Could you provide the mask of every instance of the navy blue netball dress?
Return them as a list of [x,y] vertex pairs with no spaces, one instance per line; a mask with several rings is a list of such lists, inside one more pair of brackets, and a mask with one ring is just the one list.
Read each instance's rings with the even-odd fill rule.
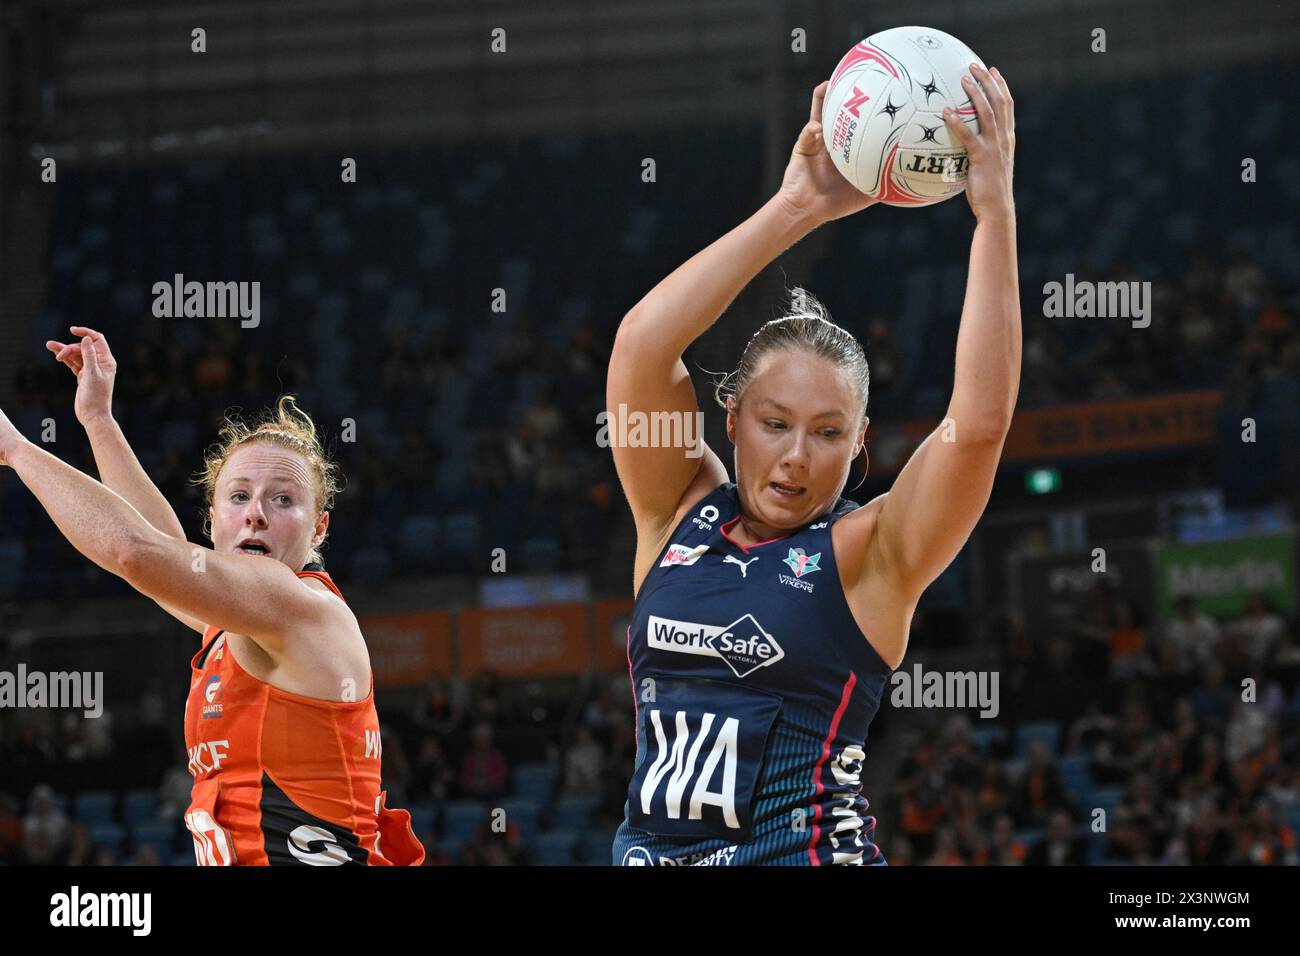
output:
[[785,537],[744,547],[728,536],[741,514],[736,485],[728,482],[711,492],[682,520],[640,589],[628,635],[628,653],[636,710],[637,753],[623,821],[614,840],[615,865],[771,865],[884,864],[859,779],[868,725],[878,709],[890,670],[858,628],[841,587],[831,541],[832,525],[859,506],[841,497],[832,511]]

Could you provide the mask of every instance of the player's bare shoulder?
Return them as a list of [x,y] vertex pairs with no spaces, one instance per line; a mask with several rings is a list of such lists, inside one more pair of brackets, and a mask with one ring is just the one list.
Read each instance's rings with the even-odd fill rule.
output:
[[326,584],[318,578],[309,576],[299,578],[301,584],[321,596],[321,613],[328,623],[336,627],[340,627],[360,637],[360,628],[355,615],[346,602]]

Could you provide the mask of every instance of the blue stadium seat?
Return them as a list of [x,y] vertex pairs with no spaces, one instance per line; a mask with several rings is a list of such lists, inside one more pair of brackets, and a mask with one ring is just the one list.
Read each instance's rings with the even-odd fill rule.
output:
[[971,732],[971,741],[976,750],[982,753],[990,753],[994,746],[1005,742],[1007,738],[1007,728],[998,726],[978,726]]
[[584,864],[594,866],[609,866],[612,860],[612,848],[614,837],[614,833],[594,833],[588,832],[582,839],[578,848],[578,854],[580,859]]
[[1023,757],[1027,755],[1029,746],[1032,741],[1041,740],[1046,744],[1049,752],[1056,755],[1060,736],[1060,727],[1058,723],[1045,721],[1024,724],[1019,727],[1016,734],[1016,745],[1015,752],[1017,757]]
[[109,791],[87,791],[77,795],[74,801],[74,815],[77,820],[91,827],[114,823],[115,814],[115,794]]
[[423,803],[410,807],[412,827],[418,837],[423,840],[433,834],[435,829],[436,811],[435,806],[431,803]]
[[97,846],[103,847],[109,850],[115,855],[120,855],[125,838],[124,828],[119,825],[111,823],[90,827],[89,833],[92,843]]
[[135,789],[127,792],[123,798],[122,821],[125,826],[132,827],[138,824],[153,821],[157,813],[160,802],[158,794],[154,789]]
[[515,795],[519,798],[531,800],[544,807],[550,800],[556,780],[556,771],[546,764],[535,763],[531,764],[522,764],[515,768],[513,778]]
[[532,845],[533,858],[536,865],[551,866],[571,865],[575,863],[575,850],[578,838],[574,832],[566,831],[557,831],[541,835]]
[[355,551],[349,566],[350,577],[360,583],[374,585],[383,583],[391,576],[393,563],[388,551],[382,548],[373,547]]
[[1094,808],[1103,808],[1109,817],[1126,792],[1126,786],[1113,786],[1095,787],[1079,795],[1089,811]]
[[474,801],[455,801],[444,804],[442,831],[442,839],[468,841],[486,821],[488,808],[485,803]]
[[590,825],[590,818],[597,805],[598,801],[593,798],[568,797],[557,800],[552,810],[553,826],[558,829],[573,830],[581,831]]
[[1059,758],[1057,766],[1063,780],[1069,788],[1076,790],[1083,789],[1091,785],[1090,758],[1089,754],[1069,754]]
[[444,545],[448,555],[459,558],[478,552],[481,531],[479,516],[471,512],[462,512],[449,515],[444,523]]
[[167,860],[172,854],[177,832],[175,827],[164,823],[146,822],[135,825],[132,830],[131,843],[133,848],[138,851],[144,845],[152,846],[156,851],[161,859]]
[[450,864],[455,865],[468,842],[468,838],[444,836],[436,842],[432,848],[442,852]]
[[530,799],[512,798],[502,802],[501,806],[505,813],[506,822],[509,827],[516,828],[525,842],[530,841],[538,834],[541,809],[540,803]]
[[529,538],[524,543],[521,570],[531,573],[551,573],[559,569],[563,556],[562,544],[557,538],[551,537]]
[[399,528],[398,541],[398,556],[402,563],[419,565],[425,567],[432,565],[433,556],[438,546],[439,520],[436,516],[415,514],[405,518]]

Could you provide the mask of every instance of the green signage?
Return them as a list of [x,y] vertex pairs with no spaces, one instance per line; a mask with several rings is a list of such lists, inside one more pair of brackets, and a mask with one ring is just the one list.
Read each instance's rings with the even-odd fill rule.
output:
[[1160,613],[1166,618],[1172,615],[1175,599],[1184,594],[1192,594],[1201,610],[1219,617],[1231,617],[1244,613],[1247,594],[1256,591],[1264,592],[1281,613],[1294,612],[1296,605],[1295,538],[1289,534],[1187,544],[1170,544],[1161,548],[1158,555],[1160,602]]

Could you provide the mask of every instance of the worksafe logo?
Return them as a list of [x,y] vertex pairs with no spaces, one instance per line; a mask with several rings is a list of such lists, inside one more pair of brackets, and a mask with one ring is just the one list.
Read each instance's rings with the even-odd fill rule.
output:
[[774,638],[761,627],[752,614],[747,614],[725,627],[678,621],[651,616],[648,628],[648,644],[651,649],[719,658],[724,661],[737,677],[744,678],[759,668],[772,665],[784,657],[784,652]]

